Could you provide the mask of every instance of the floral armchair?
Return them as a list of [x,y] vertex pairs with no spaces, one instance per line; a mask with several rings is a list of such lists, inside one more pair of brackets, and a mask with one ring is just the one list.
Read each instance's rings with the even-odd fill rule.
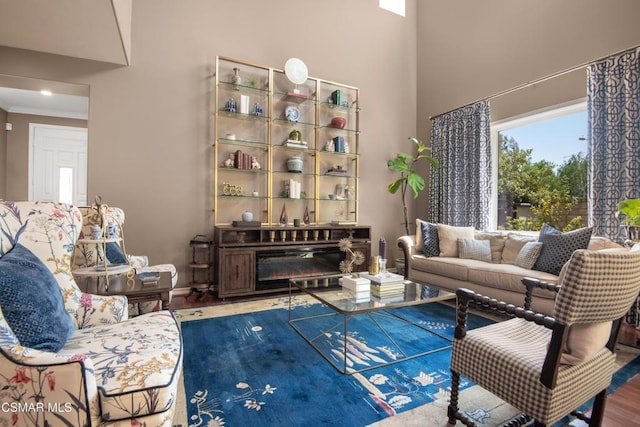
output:
[[[127,298],[123,296],[99,296],[80,292],[71,273],[71,258],[82,224],[82,216],[78,208],[69,205],[46,202],[16,202],[0,201],[0,406],[0,425],[40,425],[171,426],[182,363],[182,340],[176,320],[169,311],[158,311],[128,319]],[[37,333],[52,336],[54,342],[31,342],[43,338]],[[33,267],[43,269],[25,279],[22,275]],[[59,303],[58,317],[52,321],[46,320]],[[58,334],[57,321],[69,327]],[[46,297],[54,308],[50,310],[42,298]]]
[[[147,256],[143,255],[130,255],[126,251],[123,226],[125,219],[125,213],[121,208],[103,205],[98,197],[95,204],[89,207],[79,207],[82,217],[82,226],[80,234],[80,238],[91,235],[92,227],[100,227],[107,237],[119,237],[122,243],[119,245],[114,243],[112,248],[119,253],[114,253],[107,248],[107,254],[103,253],[101,246],[91,245],[76,245],[72,269],[77,269],[103,263],[106,256],[108,263],[121,262],[125,262],[135,269],[137,273],[146,272],[169,272],[171,277],[172,289],[176,286],[178,277],[176,267],[171,264],[161,264],[151,265]],[[129,314],[147,313],[158,309],[162,306],[159,301],[140,303],[136,306],[129,304]]]

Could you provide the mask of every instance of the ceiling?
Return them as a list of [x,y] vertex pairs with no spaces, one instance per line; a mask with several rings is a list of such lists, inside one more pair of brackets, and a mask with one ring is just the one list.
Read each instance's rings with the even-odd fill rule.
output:
[[37,91],[4,87],[0,87],[0,107],[10,113],[30,114],[44,116],[62,117],[88,120],[89,98],[85,96],[71,95],[56,93],[47,96]]
[[130,47],[132,0],[59,0],[53,1],[31,0],[0,0],[0,45],[10,47],[124,65],[129,65],[130,57]]
[[[59,0],[53,1],[31,0],[0,0],[0,46],[29,50],[121,65],[129,65],[130,60],[132,0]],[[85,119],[88,117],[88,87],[56,82],[0,75],[0,108],[10,112]],[[39,92],[44,89],[51,91],[53,96],[44,96]]]

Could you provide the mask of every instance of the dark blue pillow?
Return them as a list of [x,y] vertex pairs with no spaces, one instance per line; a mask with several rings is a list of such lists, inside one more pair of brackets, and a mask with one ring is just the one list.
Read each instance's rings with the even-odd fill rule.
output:
[[426,257],[430,257],[439,256],[440,252],[439,243],[438,231],[437,224],[434,224],[426,222],[421,222],[423,246],[423,252]]
[[106,256],[108,261],[112,264],[128,264],[128,261],[120,245],[115,242],[106,242]]
[[580,249],[587,249],[589,244],[592,233],[592,228],[588,227],[563,233],[548,225],[540,230],[539,241],[542,242],[542,247],[539,255],[533,267],[533,270],[544,271],[558,276],[563,266],[571,257],[574,251]]
[[75,326],[70,316],[65,309],[61,293],[55,277],[39,258],[28,249],[19,243],[0,259],[0,306],[7,322],[22,346],[45,351],[56,352],[60,350],[75,331]]

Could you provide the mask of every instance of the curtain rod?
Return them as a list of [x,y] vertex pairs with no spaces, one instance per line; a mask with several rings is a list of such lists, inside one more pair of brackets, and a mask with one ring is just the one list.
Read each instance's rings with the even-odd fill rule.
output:
[[541,78],[535,79],[530,81],[479,99],[475,101],[466,104],[461,107],[457,107],[438,114],[433,116],[429,116],[429,120],[433,119],[456,110],[475,104],[479,102],[486,101],[502,96],[533,85],[541,83],[546,81],[578,70],[591,64],[622,53],[631,50],[640,48],[640,44],[632,47],[621,50],[600,58],[554,73]]

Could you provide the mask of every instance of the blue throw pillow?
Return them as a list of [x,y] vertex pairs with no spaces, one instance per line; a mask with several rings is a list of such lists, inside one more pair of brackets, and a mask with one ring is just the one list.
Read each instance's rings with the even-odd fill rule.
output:
[[430,257],[439,256],[440,252],[438,232],[437,224],[434,224],[426,222],[421,222],[423,246],[423,252],[426,257]]
[[563,266],[570,258],[575,250],[580,249],[587,249],[592,233],[592,228],[588,227],[564,233],[552,227],[545,224],[540,232],[539,238],[539,242],[542,242],[542,247],[539,255],[533,267],[533,270],[544,271],[558,276]]
[[7,322],[22,346],[45,351],[56,352],[60,350],[75,331],[75,326],[70,316],[65,309],[61,293],[55,277],[39,258],[28,249],[19,243],[0,259],[0,306]]
[[120,245],[115,242],[106,242],[106,256],[108,261],[112,264],[128,264],[128,261]]

